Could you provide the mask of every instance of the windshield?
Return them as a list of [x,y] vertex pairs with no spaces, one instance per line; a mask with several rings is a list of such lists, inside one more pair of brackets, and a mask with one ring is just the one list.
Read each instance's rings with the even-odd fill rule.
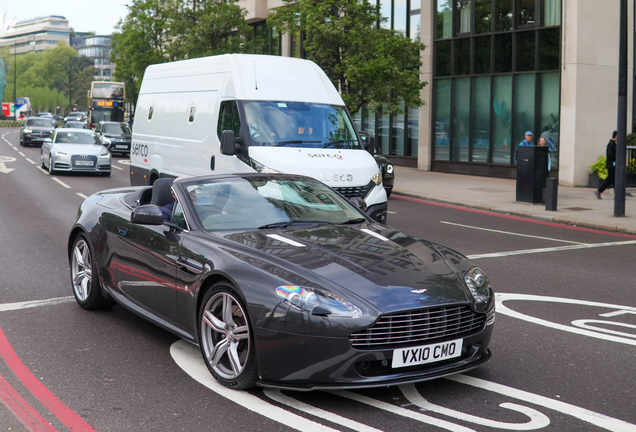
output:
[[118,135],[125,134],[131,134],[131,131],[129,127],[126,123],[122,123],[120,124],[104,124],[102,128],[102,132],[108,134]]
[[91,132],[87,132],[61,131],[59,129],[55,138],[55,143],[76,144],[87,144],[100,145],[102,144],[99,138],[95,133]]
[[45,119],[28,119],[26,123],[26,126],[33,127],[49,127],[49,128],[53,127],[52,121]]
[[124,97],[124,88],[122,84],[108,83],[93,83],[92,96],[94,98],[112,98],[116,99]]
[[188,182],[184,184],[203,227],[208,230],[243,229],[266,229],[297,225],[359,223],[367,221],[362,214],[358,211],[345,199],[318,181],[311,179],[288,178],[284,176],[250,177],[242,178]]
[[245,123],[251,139],[252,145],[321,148],[352,149],[362,149],[358,140],[352,123],[345,108],[326,104],[298,102],[276,102],[248,101],[243,103],[243,108]]

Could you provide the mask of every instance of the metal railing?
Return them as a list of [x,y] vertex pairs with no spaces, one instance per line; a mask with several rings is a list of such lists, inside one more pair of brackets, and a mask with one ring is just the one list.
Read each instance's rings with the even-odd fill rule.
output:
[[0,120],[0,128],[12,128],[21,127],[25,122],[25,120],[20,120],[16,121],[12,120]]

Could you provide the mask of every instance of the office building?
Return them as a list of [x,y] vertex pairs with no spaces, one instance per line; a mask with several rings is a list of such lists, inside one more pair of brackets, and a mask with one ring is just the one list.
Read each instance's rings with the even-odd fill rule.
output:
[[69,44],[70,29],[68,20],[64,16],[52,15],[17,22],[0,36],[0,48],[7,46],[10,48],[10,54],[14,56],[14,49],[18,56],[31,52],[41,52],[46,49],[55,48],[60,41]]

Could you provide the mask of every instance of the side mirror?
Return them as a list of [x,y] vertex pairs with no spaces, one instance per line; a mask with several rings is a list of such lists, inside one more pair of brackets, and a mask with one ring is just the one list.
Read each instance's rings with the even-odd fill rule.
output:
[[131,213],[131,222],[136,224],[145,225],[162,225],[164,222],[163,215],[161,209],[157,205],[151,204],[147,204],[136,207]]
[[366,213],[368,208],[365,200],[359,197],[353,197],[348,200],[353,204],[353,205],[363,212]]
[[100,137],[103,146],[109,146],[111,143],[112,142],[108,139],[101,136]]
[[236,139],[233,130],[223,130],[221,138],[221,154],[229,156],[235,155],[236,151]]

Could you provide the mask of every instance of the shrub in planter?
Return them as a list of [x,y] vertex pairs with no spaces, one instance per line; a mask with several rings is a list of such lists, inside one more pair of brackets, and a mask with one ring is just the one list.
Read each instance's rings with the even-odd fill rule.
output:
[[606,166],[606,157],[604,156],[599,156],[599,157],[595,163],[589,166],[589,167],[593,172],[597,174],[599,178],[603,180],[607,178],[608,176],[608,172]]

